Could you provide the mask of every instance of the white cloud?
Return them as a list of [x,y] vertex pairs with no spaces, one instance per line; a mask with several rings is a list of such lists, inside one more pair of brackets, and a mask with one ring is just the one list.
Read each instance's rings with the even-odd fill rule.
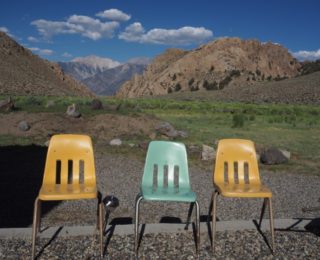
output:
[[197,44],[202,42],[208,39],[213,37],[212,31],[208,30],[203,27],[191,27],[187,26],[176,29],[164,29],[156,28],[149,31],[145,33],[143,26],[138,22],[130,25],[126,27],[125,31],[119,34],[119,39],[122,39],[126,41],[133,42],[148,43],[170,45],[182,45]]
[[65,51],[62,55],[62,57],[69,58],[73,56],[69,53],[67,51],[66,53]]
[[126,41],[133,42],[141,42],[145,31],[141,24],[142,23],[136,22],[126,27],[125,31],[119,34],[119,39],[122,39]]
[[106,18],[115,21],[128,21],[131,17],[131,15],[125,13],[117,9],[110,9],[102,12],[97,13],[96,16],[103,18]]
[[28,39],[28,41],[36,43],[37,42],[38,42],[40,41],[36,38],[32,36],[30,36],[26,39]]
[[296,58],[301,61],[308,60],[315,60],[320,59],[320,49],[319,49],[315,51],[310,51],[302,50],[297,52],[293,52],[292,55]]
[[85,37],[89,38],[93,40],[97,40],[101,38],[112,38],[115,30],[119,25],[119,23],[114,21],[110,22],[101,22],[100,20],[91,18],[91,17],[79,15],[71,15],[67,21],[50,21],[42,19],[33,21],[31,24],[37,27],[39,33],[46,38],[50,38],[54,35],[63,34],[79,34]]
[[0,31],[5,33],[9,33],[9,29],[6,27],[0,27]]
[[29,47],[31,48],[27,48],[29,49],[33,52],[34,52],[40,55],[50,56],[51,55],[55,52],[54,51],[49,49],[41,49],[37,47]]

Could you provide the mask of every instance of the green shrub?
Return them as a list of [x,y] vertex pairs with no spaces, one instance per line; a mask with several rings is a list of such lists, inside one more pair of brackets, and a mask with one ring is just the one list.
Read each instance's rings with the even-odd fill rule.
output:
[[181,90],[181,86],[180,83],[177,83],[175,86],[175,91],[177,92]]
[[229,75],[231,77],[239,77],[241,74],[240,70],[232,70]]
[[232,79],[230,76],[227,76],[226,78],[222,80],[219,84],[219,89],[222,89],[230,83]]
[[188,83],[189,87],[190,85],[191,87],[194,82],[194,78],[191,78]]
[[219,89],[218,84],[216,81],[209,83],[206,79],[203,84],[203,87],[208,90],[217,90]]
[[244,126],[245,120],[246,119],[244,115],[245,114],[234,114],[232,118],[233,125],[231,126],[234,128],[240,128]]
[[199,89],[199,87],[197,86],[191,86],[190,89],[192,91],[198,91]]
[[176,80],[176,74],[174,74],[172,78],[173,81]]
[[260,76],[261,75],[261,71],[258,69],[256,69],[256,75]]

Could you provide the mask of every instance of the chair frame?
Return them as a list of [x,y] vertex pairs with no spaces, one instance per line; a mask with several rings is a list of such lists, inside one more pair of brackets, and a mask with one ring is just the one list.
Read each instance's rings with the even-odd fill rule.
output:
[[[261,211],[258,225],[259,229],[261,229],[261,225],[265,211],[266,206],[268,203],[269,213],[269,222],[272,241],[272,243],[271,250],[273,254],[275,251],[274,227],[273,212],[272,206],[272,202],[271,198],[264,198],[264,199]],[[209,215],[209,217],[211,212],[212,220],[212,226],[211,230],[212,238],[212,252],[213,254],[215,250],[214,247],[216,231],[216,215],[217,209],[216,211],[217,205],[217,198],[219,194],[219,193],[216,189],[212,194],[211,201],[212,209]]]
[[[52,201],[51,199],[47,200],[40,199],[40,196],[38,195],[34,203],[33,221],[32,232],[32,259],[35,259],[36,249],[35,250],[37,234],[42,231],[41,230],[41,206],[42,202],[48,201]],[[80,198],[75,200],[92,199],[97,199],[98,204],[97,209],[97,222],[96,227],[99,231],[100,235],[100,254],[102,258],[103,256],[103,222],[104,206],[102,200],[102,196],[101,194],[98,190],[95,198]],[[73,138],[77,138],[77,135],[64,135],[65,137],[68,136],[72,136]],[[65,201],[68,200],[74,200],[72,199],[60,199]],[[59,199],[55,201],[60,201]],[[91,143],[91,138],[90,141]]]
[[[143,200],[143,196],[141,195],[139,195],[136,200],[135,205],[135,220],[134,231],[135,239],[134,244],[135,254],[138,255],[139,245],[139,228],[140,208],[140,204]],[[196,252],[197,256],[199,252],[200,240],[200,213],[199,204],[196,200],[195,202],[191,202],[190,207],[193,207],[193,205],[196,205],[196,231]],[[187,226],[189,223],[189,219],[192,212],[191,211],[189,217],[188,215]]]

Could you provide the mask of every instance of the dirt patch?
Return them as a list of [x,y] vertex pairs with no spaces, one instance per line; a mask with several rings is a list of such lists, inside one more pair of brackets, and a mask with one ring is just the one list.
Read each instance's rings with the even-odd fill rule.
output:
[[[145,115],[133,116],[107,114],[103,114],[92,116],[84,116],[80,118],[71,118],[63,114],[49,113],[39,113],[13,112],[8,114],[2,114],[0,118],[0,135],[11,135],[19,137],[34,137],[39,139],[48,137],[54,134],[63,133],[86,134],[98,140],[96,141],[107,141],[113,138],[120,137],[148,136],[155,131],[155,127],[160,121],[154,118]],[[29,131],[21,131],[18,127],[19,122],[23,121],[23,120],[28,122],[31,127]]]

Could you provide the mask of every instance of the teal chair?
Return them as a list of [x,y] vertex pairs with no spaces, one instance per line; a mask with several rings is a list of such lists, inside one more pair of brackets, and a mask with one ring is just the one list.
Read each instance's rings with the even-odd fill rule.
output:
[[135,205],[135,253],[138,254],[138,247],[139,207],[142,200],[152,201],[183,202],[191,203],[189,212],[188,221],[191,214],[193,206],[196,205],[196,249],[198,254],[200,236],[199,213],[199,205],[196,199],[196,194],[191,189],[189,179],[187,155],[185,145],[180,143],[165,141],[152,141],[149,145],[145,164],[140,193],[137,197]]

